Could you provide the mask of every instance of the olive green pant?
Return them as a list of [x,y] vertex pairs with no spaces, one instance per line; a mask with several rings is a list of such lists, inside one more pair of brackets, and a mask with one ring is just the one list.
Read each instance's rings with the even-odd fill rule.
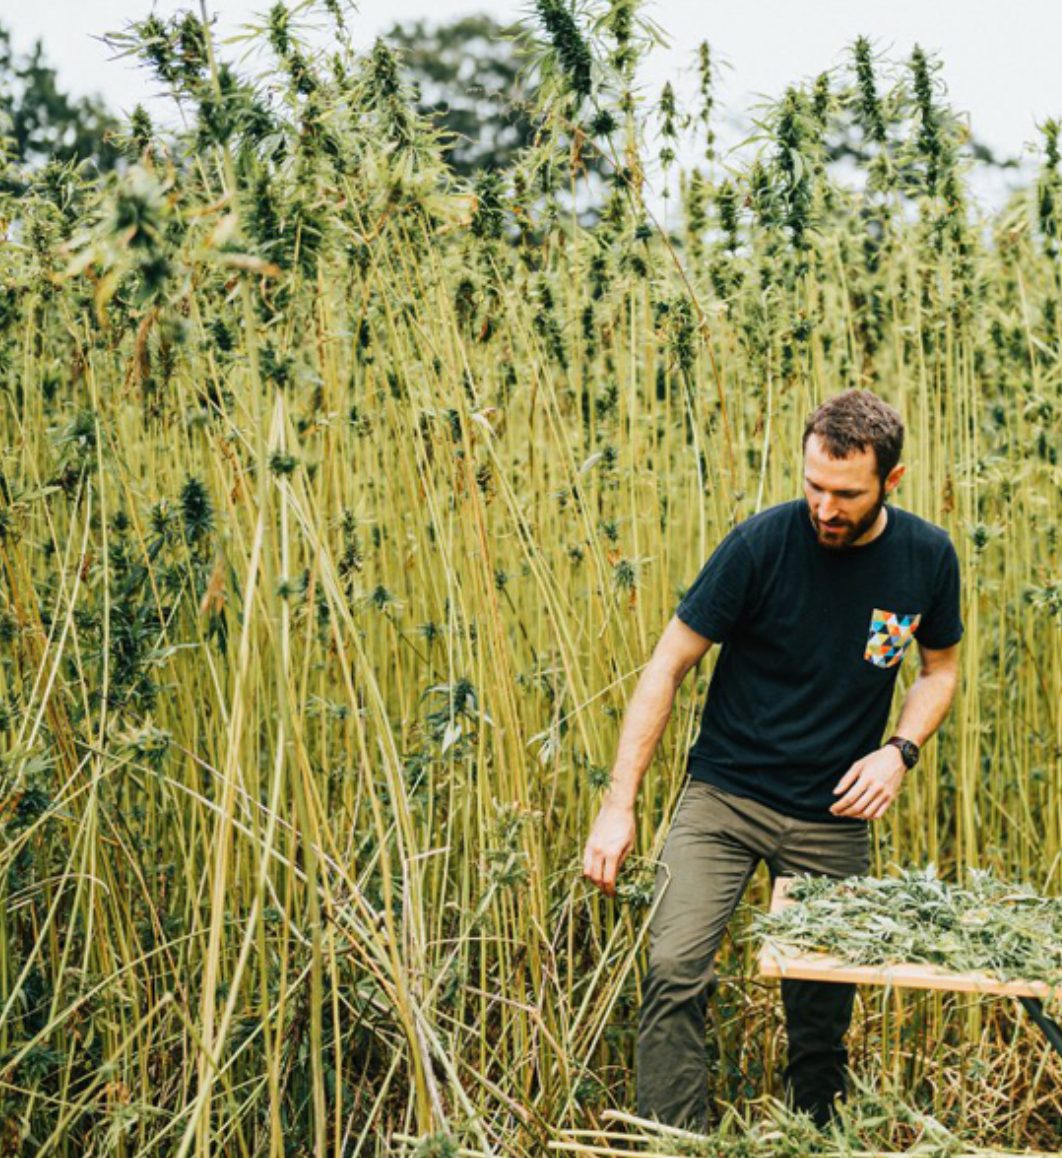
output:
[[[726,927],[761,859],[768,863],[771,879],[805,873],[835,877],[866,874],[870,861],[869,823],[810,822],[786,816],[763,804],[691,778],[680,801],[664,847],[655,881],[654,910],[649,929],[649,970],[643,986],[636,1059],[636,1089],[639,1115],[672,1125],[698,1130],[708,1129],[706,1035],[708,997],[718,986],[713,962]],[[781,984],[789,1051],[783,1079],[788,1102],[824,1125],[831,1114],[835,1097],[844,1097],[848,1055],[843,1041],[851,1020],[855,990],[853,984],[785,979]]]

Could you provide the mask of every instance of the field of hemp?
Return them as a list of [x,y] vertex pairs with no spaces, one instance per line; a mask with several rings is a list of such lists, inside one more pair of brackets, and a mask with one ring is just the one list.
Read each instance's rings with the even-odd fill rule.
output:
[[[339,0],[294,13],[277,3],[243,46],[259,50],[238,68],[198,12],[142,21],[111,37],[174,97],[181,132],[159,132],[139,107],[125,129],[125,170],[106,181],[71,166],[0,170],[0,890],[0,1156],[502,1155],[529,1158],[633,1105],[633,1044],[653,870],[703,703],[711,659],[685,683],[640,799],[638,845],[610,902],[581,878],[581,850],[608,776],[625,702],[682,592],[733,522],[800,492],[799,432],[816,402],[850,385],[870,386],[903,411],[909,432],[899,504],[948,527],[963,561],[965,628],[962,685],[951,715],[875,836],[875,873],[932,862],[951,880],[987,868],[1055,896],[1062,884],[1062,299],[1059,123],[1042,125],[1038,176],[989,219],[968,195],[971,149],[928,54],[880,61],[860,39],[843,64],[760,110],[756,151],[732,167],[712,155],[713,57],[702,47],[697,108],[635,92],[635,70],[655,35],[635,0],[601,0],[590,20],[555,0],[538,0],[525,26],[538,137],[511,168],[457,181],[386,43],[355,51]],[[927,1118],[978,1147],[1062,1147],[1062,1067],[1014,1005],[936,995],[861,992],[850,1039],[857,1077],[912,1107],[891,1144],[910,1144]],[[755,1098],[779,1092],[784,1041],[777,983],[756,980],[751,946],[725,943],[711,1045],[714,1096],[755,1117]],[[311,51],[298,26],[309,15],[329,26],[330,51]],[[702,166],[679,172],[676,141],[698,140]],[[647,190],[671,186],[666,218]]]

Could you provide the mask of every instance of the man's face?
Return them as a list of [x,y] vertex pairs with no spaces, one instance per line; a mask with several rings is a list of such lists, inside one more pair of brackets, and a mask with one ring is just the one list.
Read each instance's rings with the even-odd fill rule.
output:
[[812,433],[806,443],[804,463],[804,489],[811,521],[820,544],[829,549],[841,550],[857,545],[874,525],[889,493],[893,490],[904,470],[899,464],[882,484],[878,476],[876,456],[872,448],[857,452],[844,459],[832,458],[827,454],[819,436]]

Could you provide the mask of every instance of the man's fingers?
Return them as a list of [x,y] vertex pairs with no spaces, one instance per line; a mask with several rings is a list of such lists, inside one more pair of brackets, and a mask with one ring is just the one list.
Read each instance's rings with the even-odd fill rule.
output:
[[619,870],[631,847],[631,842],[627,841],[615,851],[617,846],[613,843],[611,852],[608,842],[598,842],[591,838],[586,845],[582,864],[582,874],[608,896],[616,895],[616,881]]
[[866,787],[865,789],[856,800],[853,805],[854,810],[861,813],[874,806],[878,803],[880,789],[876,786],[871,785]]
[[614,896],[616,891],[616,881],[622,857],[605,853],[599,850],[588,847],[584,856],[583,867],[583,875],[604,893],[610,896]]
[[894,798],[892,797],[888,797],[878,805],[870,819],[880,819],[888,810]]
[[832,809],[835,813],[844,815],[861,814],[867,806],[876,803],[878,789],[876,785],[863,785],[853,789],[849,796],[844,798]]
[[590,854],[589,866],[585,874],[588,879],[595,885],[600,887],[601,879],[601,856],[595,852]]
[[831,810],[835,812],[846,808],[863,795],[867,788],[867,784],[861,781],[853,785],[844,796],[833,805]]
[[843,792],[854,782],[859,775],[861,770],[861,765],[855,764],[847,771],[834,789],[835,794]]
[[887,808],[890,800],[882,787],[874,784],[856,803],[850,815],[859,816],[866,819],[874,819],[874,814]]

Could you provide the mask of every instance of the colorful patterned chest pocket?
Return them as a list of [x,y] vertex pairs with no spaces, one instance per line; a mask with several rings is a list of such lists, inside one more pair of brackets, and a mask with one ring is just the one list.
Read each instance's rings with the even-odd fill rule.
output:
[[922,614],[901,614],[876,608],[872,612],[869,634],[864,655],[864,659],[879,667],[888,668],[900,663],[913,638]]

